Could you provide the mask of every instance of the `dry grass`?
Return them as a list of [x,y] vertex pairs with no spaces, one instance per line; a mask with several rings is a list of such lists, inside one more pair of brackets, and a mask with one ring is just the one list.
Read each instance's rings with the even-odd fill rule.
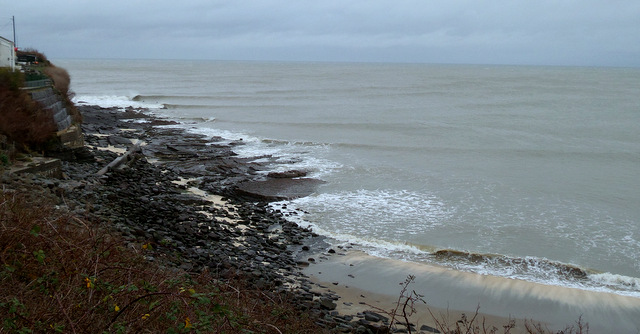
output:
[[248,288],[240,282],[219,282],[206,273],[195,276],[150,263],[144,258],[150,251],[147,244],[129,248],[116,236],[87,222],[54,209],[51,202],[42,199],[42,194],[4,191],[0,194],[0,290],[4,292],[0,297],[0,332],[50,332],[83,333],[165,332],[176,333],[192,332],[215,333],[225,332],[270,333],[322,333],[313,320],[290,305],[287,296]]
[[54,87],[60,94],[63,98],[65,102],[65,106],[69,114],[72,116],[73,122],[78,123],[82,123],[82,117],[75,105],[71,101],[75,94],[70,90],[70,86],[71,78],[68,72],[63,68],[51,64],[44,68],[43,72],[53,81]]
[[45,110],[38,104],[32,100],[27,93],[14,86],[13,81],[5,76],[0,76],[0,133],[6,136],[9,140],[20,144],[32,150],[37,150],[45,147],[54,136],[57,129],[50,110]]

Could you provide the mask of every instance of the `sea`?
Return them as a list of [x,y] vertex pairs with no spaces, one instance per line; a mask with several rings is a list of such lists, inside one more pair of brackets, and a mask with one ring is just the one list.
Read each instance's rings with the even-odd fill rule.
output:
[[327,237],[335,246],[347,245],[375,256],[422,265],[435,265],[482,275],[491,275],[545,284],[640,297],[640,68],[621,68],[365,63],[205,61],[185,60],[96,60],[65,59],[53,62],[70,72],[76,104],[148,108],[150,113],[175,120],[191,132],[245,142],[236,148],[236,154],[263,163],[268,171],[303,170],[311,177],[327,181],[310,196],[272,204],[275,210],[299,210],[290,219]]

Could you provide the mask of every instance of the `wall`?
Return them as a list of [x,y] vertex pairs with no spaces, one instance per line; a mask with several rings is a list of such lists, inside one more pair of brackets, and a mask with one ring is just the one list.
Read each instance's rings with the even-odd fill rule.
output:
[[15,68],[15,57],[14,46],[13,42],[2,37],[0,37],[0,67],[10,67],[13,71]]

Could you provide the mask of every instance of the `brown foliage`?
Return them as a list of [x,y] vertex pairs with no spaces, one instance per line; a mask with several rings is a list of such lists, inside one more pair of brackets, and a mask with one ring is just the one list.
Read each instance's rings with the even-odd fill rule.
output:
[[75,123],[82,123],[82,117],[76,107],[71,101],[74,95],[73,91],[70,90],[70,86],[71,78],[69,74],[66,69],[51,64],[44,68],[44,73],[53,81],[54,87],[61,95],[65,101],[65,107]]
[[42,332],[95,333],[110,332],[151,333],[168,332],[181,333],[193,331],[211,333],[229,332],[284,333],[322,333],[310,317],[293,308],[285,296],[248,288],[240,283],[216,281],[206,273],[195,276],[173,269],[163,268],[147,261],[143,256],[150,251],[148,244],[126,247],[120,238],[92,224],[56,210],[37,192],[25,193],[1,191],[0,196],[0,291],[10,292],[0,294],[0,332]]
[[44,147],[55,135],[57,128],[53,120],[52,114],[50,110],[45,110],[38,104],[30,99],[27,93],[20,90],[13,90],[6,86],[0,84],[0,133],[6,135],[10,141],[14,141],[32,149],[39,149]]
[[69,87],[70,89],[70,81],[71,79],[69,73],[63,68],[58,67],[51,65],[44,68],[44,73],[52,79],[54,86],[59,92],[65,96],[68,96],[70,92]]
[[24,49],[18,50],[16,54],[18,56],[27,55],[31,55],[36,56],[38,62],[44,63],[48,63],[48,60],[45,54],[35,49],[31,48],[26,48]]

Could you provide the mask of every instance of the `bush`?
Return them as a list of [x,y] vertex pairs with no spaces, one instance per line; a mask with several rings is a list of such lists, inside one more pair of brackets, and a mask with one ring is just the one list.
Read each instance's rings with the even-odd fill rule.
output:
[[58,67],[51,65],[44,68],[44,72],[53,82],[55,90],[56,88],[63,96],[69,96],[70,92],[69,87],[70,89],[70,76],[68,72],[63,68]]
[[55,136],[57,128],[53,120],[52,112],[47,110],[32,100],[26,92],[11,89],[9,84],[0,84],[0,133],[6,136],[9,141],[15,142],[26,148],[33,150],[37,150],[45,148]]
[[0,68],[0,89],[2,89],[14,91],[18,91],[20,87],[24,86],[24,76],[21,72],[17,71],[12,71],[8,68]]
[[46,64],[49,62],[45,54],[42,53],[35,49],[31,48],[25,48],[27,49],[18,50],[16,54],[17,56],[30,55],[34,56],[36,57],[36,61],[41,63]]

